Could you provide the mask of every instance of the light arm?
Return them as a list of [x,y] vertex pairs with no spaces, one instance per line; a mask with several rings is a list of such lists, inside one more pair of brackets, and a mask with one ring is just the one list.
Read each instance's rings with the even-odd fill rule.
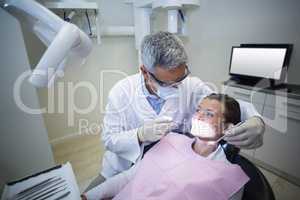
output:
[[24,12],[27,15],[31,17],[36,20],[40,21],[43,24],[47,25],[51,30],[56,32],[61,29],[65,22],[60,18],[48,9],[43,6],[35,1],[31,0],[19,1],[21,0],[6,0],[5,3],[6,3],[8,7],[14,7],[14,8]]
[[34,23],[34,24],[32,29],[36,35],[44,44],[44,45],[49,46],[54,39],[57,33],[57,32],[52,30],[47,27],[48,26],[39,22]]
[[79,34],[76,27],[71,24],[65,24],[58,33],[44,54],[34,70],[29,80],[33,84],[36,86],[40,86],[44,87],[48,86],[49,81],[54,78],[53,76],[58,69],[63,70],[63,66],[59,67],[63,61],[68,55],[72,47],[76,42],[78,43]]
[[70,54],[83,59],[88,56],[92,48],[92,43],[88,36],[76,26],[70,23],[64,21],[42,5],[32,0],[21,1],[17,0],[6,0],[7,7],[11,7],[23,12],[24,12],[33,24],[33,30],[34,32],[48,48],[35,68],[29,80],[32,84],[38,87],[49,87],[54,81],[58,71],[62,71],[64,69],[66,60]]

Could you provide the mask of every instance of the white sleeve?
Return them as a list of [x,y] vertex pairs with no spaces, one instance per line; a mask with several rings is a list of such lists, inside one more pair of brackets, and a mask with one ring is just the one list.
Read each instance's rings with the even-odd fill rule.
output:
[[123,101],[122,97],[117,91],[112,91],[108,98],[108,102],[106,106],[105,117],[104,115],[103,123],[102,140],[106,149],[131,162],[135,163],[139,157],[141,153],[141,147],[139,143],[137,133],[137,129],[127,130],[124,128],[130,123],[127,118],[125,112],[123,107],[122,109]]
[[135,165],[127,170],[112,177],[107,179],[106,181],[87,192],[85,195],[88,200],[98,200],[106,198],[110,198],[116,196],[129,182],[134,176],[138,167],[138,163]]
[[245,121],[250,118],[256,116],[260,117],[261,118],[262,118],[261,115],[256,109],[253,104],[242,100],[236,100],[238,101],[240,105],[241,115],[241,121]]
[[233,194],[230,198],[230,200],[242,200],[244,189],[244,187],[242,187],[239,191]]

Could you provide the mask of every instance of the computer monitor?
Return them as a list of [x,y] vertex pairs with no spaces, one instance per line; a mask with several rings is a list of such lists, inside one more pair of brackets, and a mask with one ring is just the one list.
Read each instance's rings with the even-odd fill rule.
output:
[[250,79],[259,79],[264,78],[272,80],[281,80],[283,75],[283,71],[284,67],[287,67],[289,59],[292,46],[288,44],[284,45],[283,44],[279,45],[263,45],[253,44],[255,45],[248,44],[244,44],[244,45],[232,47],[230,66],[229,74],[236,77]]

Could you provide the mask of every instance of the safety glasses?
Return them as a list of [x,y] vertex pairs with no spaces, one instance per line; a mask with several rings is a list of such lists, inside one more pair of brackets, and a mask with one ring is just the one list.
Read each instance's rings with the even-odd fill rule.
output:
[[175,81],[167,82],[162,81],[156,78],[154,74],[150,72],[148,72],[150,75],[160,86],[164,87],[168,87],[175,86],[181,83],[186,77],[190,75],[191,72],[190,71],[188,68],[187,64],[185,67],[185,74],[183,76],[176,80]]

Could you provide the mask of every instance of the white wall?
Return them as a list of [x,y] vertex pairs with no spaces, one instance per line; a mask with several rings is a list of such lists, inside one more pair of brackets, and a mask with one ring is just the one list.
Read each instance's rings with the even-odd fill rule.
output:
[[[243,43],[294,43],[294,48],[290,65],[288,82],[296,84],[300,84],[298,76],[300,72],[300,53],[299,49],[300,45],[300,19],[300,1],[296,0],[221,0],[201,0],[201,7],[187,11],[189,36],[183,39],[189,55],[189,65],[194,76],[200,77],[204,81],[211,82],[217,86],[229,78],[228,73],[231,46]],[[137,53],[134,47],[134,37],[104,37],[100,46],[95,44],[94,49],[83,67],[76,67],[70,64],[67,69],[64,77],[59,82],[65,84],[64,99],[65,108],[68,105],[66,84],[71,81],[75,84],[80,82],[80,80],[91,82],[96,88],[99,94],[105,101],[97,100],[98,104],[91,113],[84,115],[76,114],[74,120],[75,124],[71,126],[67,125],[68,115],[66,109],[64,113],[45,114],[44,117],[50,140],[54,140],[70,134],[75,134],[79,132],[79,121],[82,119],[89,120],[90,124],[96,123],[100,125],[102,121],[103,114],[99,108],[105,106],[107,94],[109,90],[116,81],[122,77],[115,74],[106,75],[104,81],[100,79],[100,74],[102,70],[108,70],[113,69],[120,70],[128,74],[132,74],[138,72],[138,60]],[[133,10],[131,5],[125,4],[123,0],[98,0],[100,8],[101,21],[101,25],[133,25]],[[75,102],[78,107],[85,107],[89,104],[89,100],[88,92],[83,89],[79,89],[75,96]],[[159,13],[155,15],[154,30],[166,30],[166,17],[164,13]],[[39,54],[36,52],[38,44],[30,47],[32,40],[28,39],[27,44],[30,60],[33,65],[37,57],[31,56],[30,52],[35,52],[34,55]],[[38,92],[40,100],[42,106],[46,106],[48,102],[47,90],[42,89]],[[57,83],[55,89],[57,93]],[[40,47],[41,51],[44,49]]]
[[216,0],[201,0],[201,4],[199,9],[188,13],[188,20],[189,36],[186,45],[190,58],[190,65],[193,73],[206,81],[212,82],[218,85],[223,81],[228,80],[228,73],[231,50],[231,46],[238,45],[241,43],[294,43],[294,48],[290,64],[288,83],[300,84],[299,74],[300,72],[300,23],[300,0],[228,0],[224,1]]
[[[13,90],[16,79],[24,72],[30,69],[25,47],[23,36],[20,25],[16,19],[2,9],[0,9],[0,22],[1,26],[0,33],[0,77],[0,94],[1,98],[0,103],[0,111],[1,115],[0,120],[0,193],[4,182],[12,181],[48,168],[54,165],[51,148],[47,136],[47,132],[44,125],[43,117],[40,115],[33,115],[25,113],[17,106],[13,96]],[[24,103],[32,108],[39,108],[39,104],[36,89],[26,81],[21,88],[21,97]]]
[[[60,138],[79,133],[84,129],[79,129],[80,121],[87,120],[90,126],[97,125],[101,126],[104,108],[109,90],[118,80],[125,77],[119,73],[120,72],[130,75],[138,72],[138,62],[137,51],[135,48],[134,37],[103,37],[101,45],[94,43],[94,47],[92,52],[87,59],[85,64],[80,67],[76,63],[67,65],[64,77],[59,80],[54,86],[55,96],[55,112],[44,114],[45,123],[47,128],[50,141],[55,141]],[[71,83],[75,85],[79,84],[83,81],[93,85],[96,89],[98,97],[96,106],[89,114],[74,114],[74,125],[68,125],[69,116],[68,109],[69,100],[67,84]],[[133,26],[133,9],[131,5],[125,4],[123,0],[115,0],[111,1],[105,0],[97,0],[100,7],[100,24],[106,26]],[[31,64],[34,66],[38,60],[36,59],[38,54],[44,50],[42,46],[35,41],[37,40],[28,34],[26,44],[30,59]],[[74,98],[76,106],[81,108],[85,108],[90,104],[90,99],[88,90],[83,88],[79,88]],[[39,89],[38,91],[40,102],[42,107],[47,106],[49,102],[48,89]],[[64,113],[58,112],[58,106],[57,102],[61,99],[62,95],[58,95],[58,84],[64,84],[63,100],[64,104]],[[101,73],[108,70],[118,70],[119,72],[106,73],[103,79],[101,79]]]
[[[288,82],[292,84],[300,84],[300,79],[297,77],[300,72],[300,20],[296,20],[300,18],[300,0],[294,0],[220,0],[200,0],[200,7],[187,11],[187,17],[188,21],[187,25],[189,33],[187,37],[182,38],[185,44],[189,57],[189,66],[193,75],[200,77],[204,81],[214,84],[219,88],[223,81],[227,81],[229,77],[228,73],[231,51],[231,47],[243,43],[290,43],[294,44],[288,76]],[[154,26],[154,30],[167,30],[167,18],[165,12],[158,11],[155,16]]]
[[[119,73],[124,73],[128,75],[136,73],[138,69],[137,53],[134,47],[134,39],[129,37],[117,37],[111,38],[107,37],[102,39],[102,44],[99,46],[95,44],[92,52],[88,58],[85,65],[80,67],[76,66],[68,65],[64,77],[57,82],[54,87],[55,93],[55,113],[50,113],[44,114],[45,121],[49,136],[49,139],[52,141],[69,135],[73,135],[79,133],[85,133],[84,129],[80,129],[80,121],[84,120],[88,120],[88,124],[92,126],[96,124],[100,126],[102,122],[102,119],[108,93],[111,87],[119,80],[125,77],[125,76]],[[97,104],[92,111],[87,114],[81,114],[75,113],[74,117],[70,117],[68,106],[72,97],[68,95],[68,90],[67,85],[71,84],[75,85],[83,82],[86,82],[94,87],[97,94]],[[90,94],[88,90],[84,88],[79,88],[74,96],[74,102],[76,106],[83,109],[88,107],[90,103]],[[58,113],[57,103],[62,96],[57,95],[58,88],[58,84],[64,84],[64,113]],[[39,89],[39,95],[42,106],[47,106],[49,96],[46,89]],[[69,126],[68,121],[69,118],[74,119],[74,125]],[[104,72],[111,69],[114,72]],[[105,73],[103,77],[101,79],[101,73]],[[89,131],[89,133],[95,133],[95,131]]]

